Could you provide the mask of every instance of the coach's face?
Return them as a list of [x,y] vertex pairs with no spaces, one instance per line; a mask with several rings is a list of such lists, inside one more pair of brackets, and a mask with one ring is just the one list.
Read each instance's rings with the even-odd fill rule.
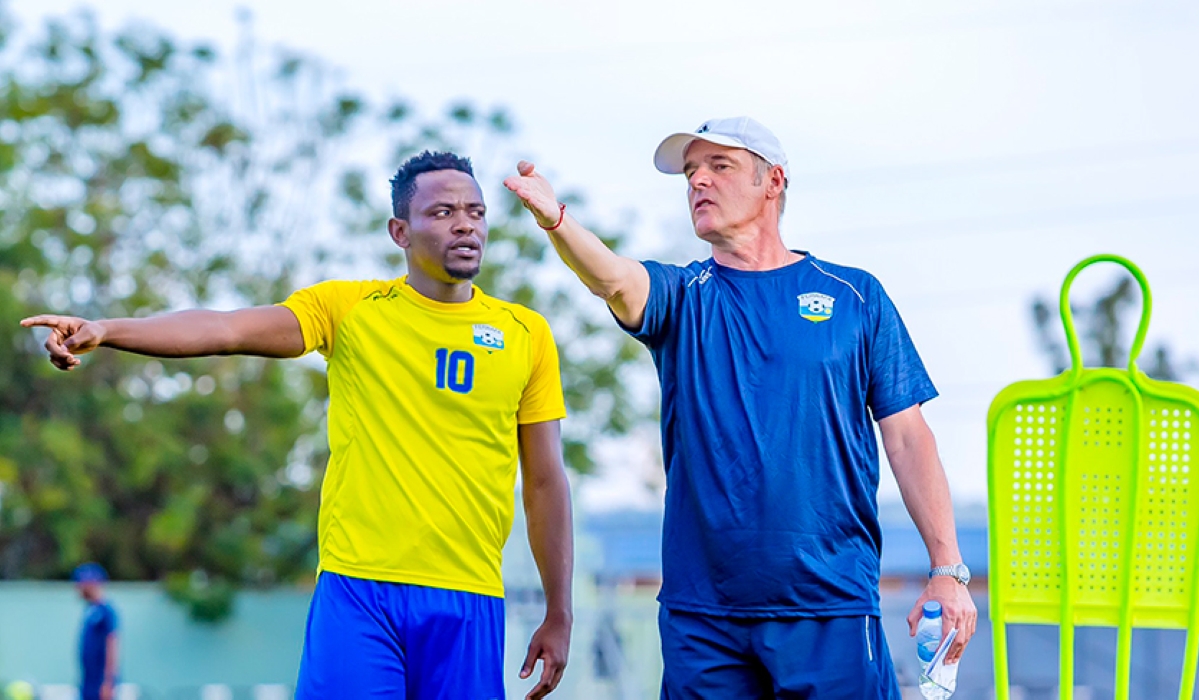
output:
[[485,216],[486,209],[480,188],[472,176],[456,170],[442,170],[419,174],[415,180],[416,187],[410,203],[408,220],[397,220],[392,228],[392,235],[397,244],[407,251],[410,272],[416,272],[439,282],[448,283],[473,279],[479,272],[488,233]]
[[712,242],[726,238],[761,216],[767,204],[765,179],[757,175],[753,156],[744,149],[722,146],[698,138],[685,150],[684,173],[688,181],[688,195],[692,220],[697,236],[705,241]]

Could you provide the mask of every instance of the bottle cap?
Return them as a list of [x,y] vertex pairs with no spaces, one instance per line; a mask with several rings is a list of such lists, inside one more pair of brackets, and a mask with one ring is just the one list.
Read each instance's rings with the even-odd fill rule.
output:
[[929,601],[924,603],[923,608],[923,615],[927,618],[939,618],[942,614],[942,609],[940,603],[936,601]]

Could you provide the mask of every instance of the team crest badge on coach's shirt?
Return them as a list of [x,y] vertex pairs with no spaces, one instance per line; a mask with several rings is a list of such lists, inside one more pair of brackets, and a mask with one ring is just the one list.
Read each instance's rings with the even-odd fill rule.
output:
[[504,349],[504,335],[501,330],[492,326],[484,324],[475,324],[473,327],[473,336],[475,344],[489,349],[500,350]]
[[799,316],[813,322],[820,322],[830,319],[833,313],[835,299],[827,295],[815,292],[798,295]]

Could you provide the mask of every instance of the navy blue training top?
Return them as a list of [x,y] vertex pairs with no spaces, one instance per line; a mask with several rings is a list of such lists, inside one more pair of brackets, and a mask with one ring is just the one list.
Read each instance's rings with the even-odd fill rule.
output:
[[106,602],[90,603],[84,614],[80,638],[80,658],[82,674],[82,685],[85,690],[99,689],[103,682],[107,658],[107,639],[117,628],[117,616],[112,606]]
[[661,383],[661,427],[667,484],[663,538],[663,584],[658,600],[668,609],[717,615],[753,617],[879,615],[878,588],[881,535],[877,512],[879,457],[873,422],[937,396],[903,322],[879,282],[867,272],[821,261],[808,254],[803,260],[772,271],[742,272],[708,260],[681,267],[645,261],[651,288],[641,328],[629,332],[650,348]]

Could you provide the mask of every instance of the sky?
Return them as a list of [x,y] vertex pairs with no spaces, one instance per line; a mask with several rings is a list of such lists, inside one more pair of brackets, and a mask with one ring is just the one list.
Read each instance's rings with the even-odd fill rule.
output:
[[[708,255],[689,229],[683,179],[658,174],[650,160],[657,143],[669,133],[692,130],[708,118],[749,114],[775,131],[788,154],[792,175],[782,236],[790,247],[874,273],[894,299],[942,396],[925,406],[958,504],[983,503],[986,498],[986,410],[995,393],[1016,380],[1047,377],[1050,369],[1037,351],[1028,305],[1038,294],[1055,301],[1064,275],[1078,260],[1104,251],[1128,256],[1146,273],[1155,295],[1148,346],[1166,343],[1179,355],[1199,356],[1199,172],[1199,5],[1190,0],[1119,2],[1056,0],[765,2],[615,0],[600,4],[541,0],[412,2],[259,0],[251,5],[259,41],[304,50],[340,68],[346,83],[378,97],[403,96],[429,115],[462,97],[482,107],[503,106],[515,117],[517,147],[559,186],[585,192],[589,217],[613,225],[631,225],[632,253],[679,264]],[[135,18],[151,22],[182,39],[208,39],[229,49],[238,37],[238,3],[223,0],[189,3],[108,0],[93,10],[103,25],[116,28]],[[614,464],[582,485],[583,505],[606,507],[647,503],[638,469]],[[10,10],[28,27],[81,6],[69,0],[9,0]],[[1110,265],[1080,276],[1074,299],[1089,299],[1113,279]],[[899,491],[885,466],[879,500],[895,501]]]

